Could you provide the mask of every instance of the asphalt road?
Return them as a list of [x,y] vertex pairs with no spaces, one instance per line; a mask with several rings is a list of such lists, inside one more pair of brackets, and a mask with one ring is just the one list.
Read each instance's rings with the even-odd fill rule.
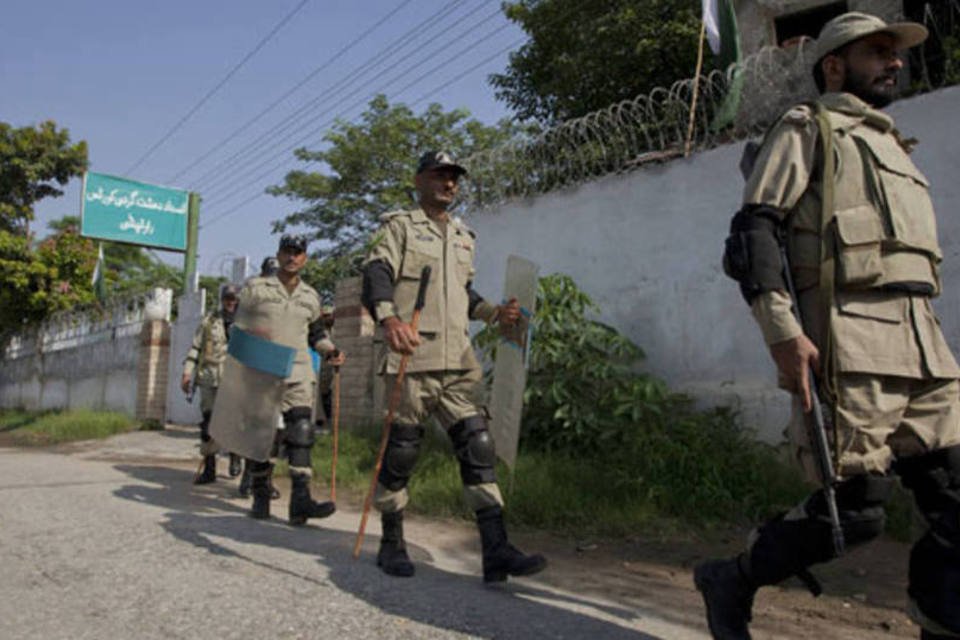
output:
[[[700,639],[703,633],[651,612],[595,597],[559,590],[535,579],[514,580],[501,588],[484,587],[479,577],[478,542],[461,527],[452,533],[436,522],[412,522],[407,532],[419,573],[412,580],[386,577],[373,564],[379,528],[374,517],[359,561],[350,557],[358,516],[356,512],[338,512],[334,517],[301,529],[288,526],[281,517],[263,523],[246,517],[247,502],[235,498],[235,483],[225,480],[206,487],[192,487],[188,460],[195,455],[192,432],[134,433],[63,453],[25,449],[0,449],[0,639],[162,638],[336,638],[340,639],[483,638]],[[285,515],[285,504],[275,504],[274,514]]]

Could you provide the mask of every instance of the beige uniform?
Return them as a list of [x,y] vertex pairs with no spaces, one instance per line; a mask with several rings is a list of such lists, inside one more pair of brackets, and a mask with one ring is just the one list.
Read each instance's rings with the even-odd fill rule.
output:
[[[394,273],[394,297],[392,302],[379,302],[375,310],[378,322],[389,316],[396,316],[408,323],[412,318],[422,269],[429,264],[432,272],[418,328],[422,342],[409,359],[395,423],[408,425],[423,424],[433,415],[445,430],[465,418],[481,414],[471,396],[482,376],[470,339],[469,320],[492,321],[497,307],[485,301],[478,303],[470,313],[468,287],[474,275],[475,235],[464,223],[453,217],[445,224],[430,219],[420,208],[384,214],[381,218],[383,225],[376,235],[365,263],[384,261]],[[463,486],[466,500],[472,510],[503,503],[496,483]],[[384,346],[380,370],[385,376],[386,406],[393,388],[401,357]],[[380,485],[377,496],[378,507],[385,511],[401,510],[407,502],[406,488],[393,493]]]
[[[909,158],[910,144],[901,137],[890,117],[847,93],[832,93],[820,98],[827,108],[833,134],[835,173],[833,217],[823,230],[821,170],[816,123],[811,107],[801,106],[789,111],[769,133],[745,188],[744,203],[770,205],[788,216],[787,246],[804,322],[802,329],[794,318],[786,292],[767,292],[753,301],[752,311],[769,345],[798,336],[802,331],[814,341],[820,351],[838,435],[840,476],[887,470],[894,455],[912,455],[960,443],[960,412],[958,378],[960,370],[945,340],[927,294],[905,292],[927,286],[932,295],[939,294],[941,253],[927,181]],[[815,478],[802,414],[797,410],[788,432],[807,471]],[[833,279],[833,286],[820,287],[825,277]]]
[[[259,333],[269,340],[297,350],[291,374],[287,379],[281,407],[282,412],[295,407],[313,407],[314,398],[315,376],[308,348],[308,335],[309,325],[319,319],[321,314],[321,305],[319,294],[301,279],[293,291],[289,292],[276,276],[251,278],[240,293],[235,326],[248,332]],[[326,339],[315,342],[314,348],[323,353],[333,347]]]
[[196,376],[196,384],[201,393],[201,410],[204,414],[212,410],[222,374],[224,361],[227,354],[228,339],[221,309],[205,315],[194,334],[192,344],[183,364],[183,375],[188,376]]

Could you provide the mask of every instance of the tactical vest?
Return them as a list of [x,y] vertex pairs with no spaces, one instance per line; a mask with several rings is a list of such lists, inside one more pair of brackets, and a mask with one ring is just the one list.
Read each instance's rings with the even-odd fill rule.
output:
[[[474,236],[466,226],[452,218],[447,224],[444,233],[436,223],[430,222],[421,211],[404,212],[405,238],[400,267],[395,280],[394,300],[399,316],[407,322],[412,317],[423,267],[429,265],[432,271],[419,324],[419,331],[425,340],[410,360],[408,371],[417,371],[471,369],[477,366],[469,338],[468,298],[467,285],[472,276],[475,247]],[[389,353],[386,364],[386,372],[394,373],[399,362],[399,354]]]
[[[827,111],[833,134],[835,169],[834,192],[834,218],[828,226],[836,259],[835,287],[838,292],[875,290],[903,286],[937,295],[940,291],[939,265],[943,256],[938,242],[935,215],[929,193],[929,183],[909,158],[906,145],[893,128],[892,120],[884,114],[872,110],[856,115],[831,109]],[[789,248],[798,289],[803,290],[816,285],[819,281],[822,186],[817,180],[811,182],[811,189],[798,205],[790,221]]]

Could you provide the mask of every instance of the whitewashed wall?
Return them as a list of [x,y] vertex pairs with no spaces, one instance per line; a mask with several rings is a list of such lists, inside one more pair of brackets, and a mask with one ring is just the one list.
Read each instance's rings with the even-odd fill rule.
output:
[[[735,404],[764,441],[778,441],[789,411],[789,397],[775,388],[775,371],[736,285],[722,274],[720,259],[730,217],[738,207],[743,181],[737,168],[743,144],[734,144],[659,165],[472,215],[467,222],[478,232],[478,271],[474,286],[491,299],[501,295],[507,255],[514,253],[540,263],[542,276],[554,272],[569,273],[602,309],[601,318],[634,339],[647,352],[646,368],[707,404]],[[902,132],[921,140],[914,159],[931,181],[945,256],[943,297],[936,301],[947,336],[955,350],[960,349],[960,130],[960,88],[956,87],[898,102],[889,109]]]

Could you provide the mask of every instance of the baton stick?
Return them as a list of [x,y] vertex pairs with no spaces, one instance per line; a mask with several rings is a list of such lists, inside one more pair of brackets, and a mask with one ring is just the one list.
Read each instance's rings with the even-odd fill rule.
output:
[[[356,559],[359,555],[369,514],[377,484],[394,416],[400,401],[403,381],[410,354],[403,354],[399,366],[396,380],[392,389],[387,412],[384,422],[379,450],[370,486],[365,499],[359,528],[352,556]],[[431,270],[430,266],[425,266],[421,273],[417,298],[410,325],[413,333],[417,334],[420,315],[425,302],[425,296],[430,277]]]
[[336,502],[336,475],[338,456],[338,443],[339,423],[340,401],[340,366],[334,367],[333,380],[332,419],[332,463],[330,487],[331,487],[330,498],[331,502]]

